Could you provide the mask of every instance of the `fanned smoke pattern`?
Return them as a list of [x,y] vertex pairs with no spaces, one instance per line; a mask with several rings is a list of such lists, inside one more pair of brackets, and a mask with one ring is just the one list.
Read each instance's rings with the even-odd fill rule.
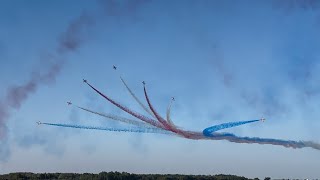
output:
[[107,96],[105,95],[86,81],[84,82],[101,96],[119,108],[131,115],[139,119],[156,127],[161,128],[163,126],[154,120],[143,115],[136,113],[124,106],[119,103],[116,102]]
[[149,128],[137,129],[129,128],[131,129],[117,128],[104,127],[90,126],[76,125],[68,124],[50,123],[43,122],[40,124],[52,126],[65,127],[69,128],[84,129],[101,130],[108,131],[123,132],[127,132],[144,133],[151,133],[166,134],[170,134],[170,132],[164,131],[160,129],[156,128]]
[[[156,117],[151,110],[147,108],[139,99],[133,92],[129,87],[123,78],[120,75],[120,78],[122,82],[130,94],[143,109],[150,115],[155,118],[156,118]],[[170,117],[171,108],[173,101],[174,100],[170,100],[169,107],[168,105],[167,112],[167,122],[168,122],[170,126],[175,127],[176,127],[172,121]]]
[[[245,137],[237,136],[233,134],[229,133],[219,133],[215,131],[217,131],[242,125],[260,121],[263,121],[265,119],[233,122],[225,123],[209,127],[205,129],[201,132],[191,131],[187,131],[179,128],[174,125],[170,117],[170,113],[171,109],[172,101],[170,103],[167,109],[167,120],[161,117],[156,111],[150,101],[149,97],[147,93],[146,87],[144,84],[144,94],[149,107],[151,112],[158,121],[135,112],[128,108],[113,100],[99,91],[85,80],[83,81],[92,89],[101,96],[122,110],[135,117],[157,128],[152,128],[144,127],[141,129],[123,129],[104,127],[98,127],[75,125],[60,124],[46,123],[41,123],[47,125],[69,127],[73,128],[102,130],[111,131],[131,132],[148,133],[158,133],[171,135],[175,135],[189,139],[200,140],[200,139],[207,140],[226,140],[230,142],[239,143],[254,144],[267,144],[281,146],[289,148],[302,148],[309,147],[315,149],[320,150],[320,144],[310,141],[297,141],[277,139],[268,138],[250,137]],[[79,108],[86,111],[105,117],[119,120],[114,116],[109,116],[84,108],[77,106]],[[122,82],[130,93],[140,104],[144,105],[136,97],[132,92],[130,88],[126,84],[121,77]],[[121,119],[125,122],[130,124],[133,120],[128,121],[119,117]],[[148,107],[143,106],[145,110]]]
[[150,126],[150,125],[144,122],[140,122],[135,120],[125,118],[110,114],[106,114],[94,111],[80,106],[74,105],[78,108],[90,113],[92,113],[100,116],[103,117],[114,120],[125,123],[138,126],[141,127],[145,127]]
[[203,134],[206,136],[210,136],[213,132],[218,131],[222,129],[223,129],[239,126],[245,124],[256,122],[260,121],[258,120],[248,120],[250,121],[245,121],[233,122],[225,123],[209,127],[203,130]]
[[[222,140],[226,140],[230,142],[253,144],[251,143],[261,144],[265,144],[276,145],[285,147],[298,148],[310,147],[319,150],[320,144],[310,141],[296,141],[276,139],[267,138],[249,137],[242,137],[229,133],[216,133],[214,132],[223,129],[230,128],[242,125],[260,121],[258,120],[243,121],[226,123],[206,128],[202,132],[198,132],[186,131],[178,128],[172,125],[163,119],[156,111],[153,107],[149,99],[145,85],[144,87],[144,91],[147,102],[152,112],[158,120],[160,122],[164,125],[163,129],[169,131],[173,132],[177,135],[190,139],[201,139]],[[170,118],[170,104],[167,113],[167,118],[169,114],[169,120]]]

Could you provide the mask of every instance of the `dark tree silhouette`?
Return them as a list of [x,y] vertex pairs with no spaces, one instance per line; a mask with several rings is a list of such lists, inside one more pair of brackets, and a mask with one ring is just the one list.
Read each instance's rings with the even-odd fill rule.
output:
[[[122,173],[118,172],[102,172],[98,174],[85,173],[81,174],[73,173],[41,173],[37,174],[29,172],[19,172],[17,173],[12,173],[8,174],[0,175],[0,180],[41,180],[54,180],[58,179],[69,180],[122,180],[177,180],[232,180],[248,180],[248,178],[232,175],[225,175],[221,174],[217,175],[210,175],[206,176],[202,175],[182,175],[174,174],[176,175],[170,174],[163,175],[157,174],[134,174],[123,172]],[[270,180],[270,179],[265,179]]]

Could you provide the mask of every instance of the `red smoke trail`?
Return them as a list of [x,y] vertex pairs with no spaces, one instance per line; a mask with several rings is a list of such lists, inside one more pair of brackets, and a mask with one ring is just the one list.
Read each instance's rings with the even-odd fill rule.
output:
[[144,91],[145,97],[149,106],[149,107],[154,115],[155,115],[156,119],[165,127],[165,129],[169,130],[174,131],[174,129],[159,115],[153,107],[151,103],[150,102],[149,98],[146,91],[146,87],[144,85]]
[[134,112],[121,104],[116,102],[107,96],[105,95],[86,81],[85,82],[87,85],[101,96],[119,108],[131,115],[151,125],[159,128],[164,130],[168,130],[175,133],[177,135],[182,136],[186,138],[193,139],[205,139],[207,138],[203,136],[201,132],[185,131],[169,125],[166,122],[155,110],[150,102],[148,95],[146,91],[145,87],[144,87],[146,99],[147,99],[149,107],[154,115],[161,121],[165,123],[167,127],[152,119],[138,113]]
[[[130,94],[137,102],[148,114],[157,119],[157,118],[153,112],[148,109],[137,97],[129,87],[123,78],[120,75],[120,78],[122,82],[126,88],[129,92]],[[173,128],[175,133],[181,132],[182,134],[183,132],[176,127],[172,121],[170,117],[171,106],[173,102],[173,100],[171,100],[167,110],[167,120],[169,127],[170,125],[172,130]],[[158,115],[164,123],[165,120],[159,115]],[[149,99],[148,94],[147,96],[147,92],[145,95],[147,99]],[[150,105],[152,106],[150,102],[149,108],[151,109]],[[177,135],[182,135],[180,134],[179,134]],[[191,135],[190,135],[188,136],[193,136]],[[152,108],[154,109],[153,106]]]
[[[6,129],[6,122],[10,116],[11,110],[18,110],[26,99],[37,90],[40,85],[47,84],[53,82],[55,78],[59,73],[63,67],[64,61],[62,60],[57,60],[54,64],[50,66],[45,74],[37,73],[33,74],[29,80],[22,84],[9,87],[5,96],[5,99],[0,100],[0,140],[5,139],[7,130]],[[82,38],[83,31],[87,28],[93,25],[93,21],[88,14],[82,13],[79,17],[74,20],[70,22],[65,32],[61,34],[61,36],[58,41],[58,46],[56,47],[54,56],[58,57],[67,53],[75,51],[84,43],[84,38]],[[37,69],[36,72],[40,72]]]
[[[237,122],[218,125],[209,128],[214,128],[215,130],[205,133],[206,129],[202,132],[186,131],[178,128],[172,127],[166,123],[166,122],[155,110],[152,105],[150,101],[145,86],[144,89],[145,95],[149,106],[151,110],[160,122],[164,122],[163,125],[154,120],[133,112],[133,111],[125,107],[114,101],[100,92],[87,82],[85,81],[88,85],[100,95],[110,102],[124,111],[140,119],[145,122],[150,120],[154,123],[153,125],[160,129],[154,128],[153,129],[158,132],[155,133],[161,132],[165,132],[171,135],[175,135],[182,136],[188,139],[201,140],[199,139],[208,140],[226,140],[230,142],[239,143],[254,144],[252,143],[259,144],[265,144],[276,145],[285,147],[298,148],[310,147],[315,149],[320,150],[320,144],[310,141],[297,141],[277,139],[266,138],[252,137],[245,137],[237,136],[233,134],[229,133],[218,133],[214,131],[221,129],[233,127],[233,126],[247,123],[250,121],[241,122]],[[92,129],[103,130],[100,128],[95,128],[78,125],[73,125],[55,124],[45,123],[48,125],[52,125],[66,127],[80,128],[84,127],[84,129]],[[106,129],[111,130],[120,131],[114,128],[108,128]],[[137,130],[140,132],[144,132],[143,128],[142,130]],[[254,120],[249,122],[254,122],[258,120]],[[147,122],[150,124],[152,122]],[[224,126],[222,128],[219,126]],[[230,126],[227,124],[231,124]]]
[[[58,44],[54,51],[52,55],[55,59],[59,59],[55,62],[48,68],[46,73],[42,74],[41,75],[40,70],[35,70],[35,74],[32,75],[29,80],[19,85],[14,85],[8,88],[8,89],[2,100],[0,96],[0,143],[2,143],[1,141],[5,142],[7,134],[7,122],[10,117],[12,110],[19,110],[23,102],[42,85],[52,83],[61,70],[65,61],[60,59],[61,57],[60,56],[77,50],[85,43],[85,39],[82,34],[85,33],[85,30],[94,24],[93,18],[86,13],[82,13],[80,16],[69,23],[66,29],[61,35],[58,40]],[[120,1],[106,0],[106,3],[110,2],[114,4],[114,6],[109,6],[113,11],[115,6],[117,6],[116,14],[117,15],[128,17],[134,17],[136,13],[140,6],[149,1],[146,0],[133,0],[121,2]],[[2,145],[0,152],[0,159],[3,152],[3,148],[7,148]],[[119,5],[126,8],[119,8],[118,9]],[[41,68],[42,70],[47,68]]]
[[154,126],[159,128],[163,128],[163,126],[154,120],[138,113],[132,111],[126,107],[116,102],[102,93],[87,82],[84,82],[100,95],[107,100],[119,108],[131,115],[141,120]]
[[122,77],[120,75],[120,78],[122,82],[130,94],[135,100],[147,113],[155,118],[155,117],[151,111],[143,104],[133,92],[129,87]]
[[193,139],[193,134],[189,132],[182,130],[170,125],[170,124],[166,123],[168,122],[160,116],[153,107],[149,99],[146,89],[145,85],[144,87],[144,92],[147,102],[149,106],[149,107],[158,120],[159,122],[163,124],[164,128],[175,133],[184,137]]
[[65,33],[61,35],[60,43],[59,47],[57,49],[58,53],[64,53],[77,50],[84,42],[84,39],[80,37],[83,32],[85,27],[89,27],[93,25],[94,23],[93,18],[86,13],[82,13],[79,17],[70,23]]

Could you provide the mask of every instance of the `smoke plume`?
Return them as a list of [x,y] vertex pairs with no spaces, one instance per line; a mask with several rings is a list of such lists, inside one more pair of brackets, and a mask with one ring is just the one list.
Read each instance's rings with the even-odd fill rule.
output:
[[[18,110],[29,97],[31,95],[36,92],[40,86],[54,83],[57,76],[61,71],[65,63],[64,55],[77,51],[87,42],[87,30],[95,24],[96,17],[91,14],[92,13],[83,12],[76,18],[69,22],[66,28],[57,38],[57,45],[54,49],[50,51],[49,57],[41,58],[44,62],[52,62],[49,66],[38,68],[40,69],[33,69],[28,80],[20,84],[13,85],[6,88],[7,90],[5,94],[0,99],[0,144],[1,148],[0,153],[0,160],[7,159],[2,157],[8,157],[10,152],[9,150],[8,131],[7,124],[11,114],[15,111]],[[124,17],[132,21],[131,17],[135,17],[140,7],[151,0],[139,0],[121,1],[123,2],[112,0],[98,0],[100,6],[104,8],[105,14],[103,15],[115,18],[118,20]]]
[[58,44],[55,50],[53,55],[56,60],[47,70],[47,72],[43,74],[39,73],[40,69],[35,70],[36,73],[32,73],[29,80],[19,85],[13,85],[7,89],[6,96],[5,94],[4,99],[0,100],[0,140],[5,140],[7,132],[6,124],[11,115],[12,110],[19,110],[23,102],[31,95],[36,92],[39,86],[53,82],[63,67],[64,61],[60,59],[62,55],[71,52],[76,51],[84,42],[83,34],[84,30],[93,25],[93,21],[91,17],[86,13],[82,13],[79,17],[70,22],[65,31],[61,35],[58,40]]

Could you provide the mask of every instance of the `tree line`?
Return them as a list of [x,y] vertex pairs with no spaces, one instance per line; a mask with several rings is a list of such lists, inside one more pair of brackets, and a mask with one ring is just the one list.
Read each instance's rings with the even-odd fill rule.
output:
[[[221,174],[217,175],[184,175],[174,174],[176,175],[168,174],[164,175],[156,174],[134,174],[123,172],[102,172],[98,174],[88,173],[79,174],[77,173],[40,173],[22,172],[17,173],[12,173],[0,175],[0,180],[41,180],[54,180],[58,179],[69,180],[123,180],[251,180],[245,177],[232,175],[225,175]],[[254,178],[256,180],[259,178]],[[264,179],[269,179],[268,177]]]

